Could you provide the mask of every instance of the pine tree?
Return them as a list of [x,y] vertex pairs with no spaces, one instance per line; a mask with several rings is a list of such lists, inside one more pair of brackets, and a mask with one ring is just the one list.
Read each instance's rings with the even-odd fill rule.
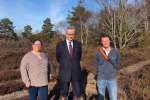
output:
[[79,1],[79,3],[77,7],[72,7],[72,8],[74,11],[73,12],[69,11],[72,15],[73,16],[69,15],[68,14],[67,20],[68,18],[68,23],[72,26],[73,25],[76,29],[77,31],[76,32],[79,37],[79,34],[77,33],[80,33],[81,42],[83,45],[84,40],[83,42],[83,35],[84,23],[86,23],[88,19],[89,18],[86,18],[90,16],[86,16],[92,13],[88,10],[87,11],[83,5],[82,7],[82,3],[84,2]]
[[30,25],[28,25],[24,27],[24,32],[22,34],[23,37],[25,38],[33,33],[31,32],[32,30],[32,29]]
[[43,30],[42,31],[45,35],[46,42],[47,41],[51,42],[50,41],[51,37],[52,39],[53,33],[52,29],[54,25],[50,23],[52,22],[51,21],[48,17],[47,19],[43,21],[44,23],[42,27]]
[[13,26],[13,22],[12,22],[7,18],[3,18],[2,20],[1,18],[0,25],[0,35],[2,39],[7,40],[11,39],[11,38],[13,35],[14,34],[14,30],[12,30],[16,27]]

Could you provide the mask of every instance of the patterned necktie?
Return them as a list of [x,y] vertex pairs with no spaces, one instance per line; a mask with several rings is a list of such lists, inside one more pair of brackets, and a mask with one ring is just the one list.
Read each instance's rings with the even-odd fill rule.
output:
[[69,47],[70,53],[71,58],[72,56],[72,51],[73,53],[71,42],[68,43],[70,43]]

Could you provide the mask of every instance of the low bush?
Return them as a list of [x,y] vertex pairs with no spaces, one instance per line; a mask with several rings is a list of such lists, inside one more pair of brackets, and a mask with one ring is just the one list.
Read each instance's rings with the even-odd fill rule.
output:
[[122,89],[122,92],[123,90],[126,94],[127,98],[127,100],[149,100],[150,98],[150,93],[149,89],[150,83],[150,73],[149,75],[150,69],[150,65],[145,65],[147,66],[142,67],[142,69],[138,70],[140,71],[134,72],[132,73],[127,76],[123,77],[121,82],[120,80],[118,84]]
[[[21,82],[19,83],[11,81],[10,83],[10,79],[11,80],[21,79],[19,71],[20,65],[22,57],[28,52],[32,50],[31,44],[33,44],[30,42],[26,42],[28,43],[0,43],[0,48],[1,48],[0,52],[0,88],[2,88],[0,91],[0,96],[1,94],[3,95],[9,93],[11,93],[15,91],[19,91],[25,88],[23,83]],[[150,57],[150,47],[143,47],[145,48],[140,48],[124,49],[121,51],[119,50],[121,62],[118,70],[119,70],[128,66],[139,62],[139,61],[143,61],[149,59]],[[83,73],[81,74],[85,74],[83,70],[86,70],[86,73],[93,73],[95,76],[97,73],[97,71],[95,67],[94,66],[94,56],[97,50],[99,50],[100,46],[99,46],[86,45],[82,46],[82,57],[80,63],[81,61],[81,66]],[[53,75],[53,80],[51,81],[56,81],[58,75],[59,65],[57,61],[56,60],[56,43],[43,42],[42,48],[41,52],[42,50],[47,56],[49,60],[49,62],[51,66],[51,70]],[[126,91],[129,87],[130,89],[130,85],[125,85],[122,88]],[[130,78],[129,78],[125,80],[127,81],[123,81],[123,83],[127,82],[129,84],[129,82]],[[147,88],[148,84],[145,84],[143,88]],[[1,84],[1,83],[5,82],[3,81],[9,81],[4,83],[6,84],[4,85]],[[15,72],[14,69],[19,70]],[[5,75],[6,75],[6,77],[2,77]],[[130,94],[131,94],[129,91],[127,92]],[[9,73],[8,75],[6,74]]]
[[9,81],[5,83],[1,83],[0,86],[0,95],[1,95],[9,94],[16,91],[20,91],[26,88],[24,84],[22,83],[24,82],[18,81]]
[[0,82],[2,82],[12,80],[21,79],[21,77],[20,70],[2,70],[4,71],[0,71]]
[[150,37],[144,37],[138,41],[138,47],[146,47],[150,46]]

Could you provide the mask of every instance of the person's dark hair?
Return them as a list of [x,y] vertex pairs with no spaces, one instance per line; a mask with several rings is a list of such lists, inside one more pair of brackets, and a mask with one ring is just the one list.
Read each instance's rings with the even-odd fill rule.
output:
[[102,34],[101,37],[101,39],[105,37],[108,37],[110,41],[110,36],[106,34]]
[[36,41],[40,41],[42,47],[42,43],[41,40],[37,39],[36,38],[33,42],[33,45]]

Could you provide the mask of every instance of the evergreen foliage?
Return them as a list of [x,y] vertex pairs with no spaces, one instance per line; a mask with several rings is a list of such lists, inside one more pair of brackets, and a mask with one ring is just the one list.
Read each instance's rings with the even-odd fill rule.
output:
[[54,25],[50,23],[52,22],[51,21],[48,17],[47,19],[43,21],[44,23],[42,27],[43,30],[42,31],[45,35],[45,37],[46,41],[50,42],[51,38],[53,37],[53,33],[52,29]]
[[24,27],[24,32],[22,32],[23,39],[24,38],[25,38],[30,35],[33,33],[31,33],[32,29],[30,25],[28,25]]
[[71,11],[73,12],[69,11],[72,15],[73,16],[69,15],[68,14],[67,20],[68,18],[68,24],[69,22],[70,26],[74,26],[76,30],[76,36],[75,37],[78,41],[80,35],[81,40],[80,38],[82,45],[84,42],[83,38],[84,40],[83,35],[83,34],[85,30],[83,29],[85,29],[85,25],[84,24],[88,21],[89,17],[90,15],[91,17],[91,11],[87,10],[86,9],[83,5],[82,7],[82,2],[79,2],[78,6],[76,7],[72,7],[73,11]]
[[2,20],[1,18],[0,25],[0,39],[3,40],[7,41],[11,39],[13,39],[17,40],[17,36],[15,32],[14,34],[14,28],[16,27],[13,26],[13,22],[12,22],[7,18],[3,18]]

